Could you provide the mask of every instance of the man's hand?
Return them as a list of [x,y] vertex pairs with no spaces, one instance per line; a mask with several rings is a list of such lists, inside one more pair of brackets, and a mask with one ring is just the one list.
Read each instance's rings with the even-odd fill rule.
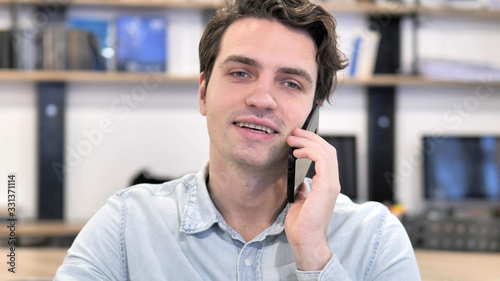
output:
[[330,259],[332,255],[327,242],[327,232],[332,213],[338,196],[340,192],[340,185],[338,171],[337,154],[335,148],[319,136],[313,133],[300,129],[295,129],[287,141],[290,146],[297,148],[294,152],[294,156],[298,158],[307,158],[315,162],[315,168],[316,174],[313,178],[311,191],[308,196],[304,182],[288,212],[285,223],[285,231],[295,257],[298,270],[305,271],[319,271],[323,269]]

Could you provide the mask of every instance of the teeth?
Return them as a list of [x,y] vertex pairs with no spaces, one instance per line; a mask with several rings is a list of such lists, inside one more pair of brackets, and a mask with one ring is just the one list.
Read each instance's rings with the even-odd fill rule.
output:
[[236,122],[235,124],[238,126],[243,128],[243,127],[259,131],[266,132],[264,133],[270,134],[275,133],[275,131],[267,127],[263,126],[256,125],[251,123],[246,123]]

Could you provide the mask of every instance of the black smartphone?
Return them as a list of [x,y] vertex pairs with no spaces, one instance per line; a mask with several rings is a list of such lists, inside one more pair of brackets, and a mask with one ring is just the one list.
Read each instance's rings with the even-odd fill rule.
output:
[[[299,159],[294,156],[293,151],[297,148],[291,148],[288,158],[287,188],[287,201],[290,203],[294,203],[297,192],[303,182],[312,162],[311,160],[307,159]],[[315,103],[302,128],[304,130],[310,131],[316,133],[318,128],[319,120],[319,106]]]

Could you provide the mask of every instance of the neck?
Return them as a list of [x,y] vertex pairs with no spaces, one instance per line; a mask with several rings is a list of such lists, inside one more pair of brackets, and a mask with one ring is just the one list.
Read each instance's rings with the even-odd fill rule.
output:
[[274,223],[286,204],[286,167],[282,167],[271,170],[259,171],[233,165],[222,164],[211,160],[209,167],[209,193],[214,204],[224,218],[227,224],[236,231],[247,241],[251,240]]

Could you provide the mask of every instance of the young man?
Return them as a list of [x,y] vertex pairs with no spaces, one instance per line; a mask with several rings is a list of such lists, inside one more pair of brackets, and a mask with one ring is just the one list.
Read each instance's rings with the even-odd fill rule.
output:
[[[317,135],[300,129],[314,104],[321,104],[331,93],[336,71],[344,67],[344,60],[337,48],[334,19],[323,9],[304,0],[238,1],[219,10],[207,26],[200,44],[201,69],[199,95],[200,113],[206,117],[210,141],[209,163],[200,172],[160,185],[141,185],[117,193],[89,222],[78,236],[56,276],[58,280],[420,280],[419,272],[411,245],[404,229],[397,219],[378,203],[354,204],[340,192],[335,149]],[[299,158],[307,158],[315,162],[316,175],[304,183],[293,204],[286,204],[287,155],[291,147],[296,147],[294,155]]]

